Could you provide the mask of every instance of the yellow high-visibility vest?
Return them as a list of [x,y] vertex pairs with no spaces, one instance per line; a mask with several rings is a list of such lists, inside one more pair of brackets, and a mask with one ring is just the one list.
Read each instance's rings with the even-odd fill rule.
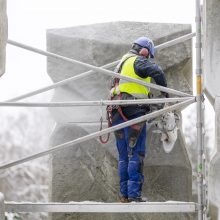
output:
[[[148,98],[149,89],[145,86],[141,85],[137,83],[131,82],[126,81],[122,79],[120,79],[119,84],[119,88],[120,92],[125,92],[137,98]],[[128,58],[123,65],[120,73],[121,75],[129,77],[136,79],[138,79],[142,81],[150,83],[151,81],[151,77],[143,78],[139,77],[135,72],[134,67],[134,63],[137,57],[138,56],[133,56],[129,58]]]

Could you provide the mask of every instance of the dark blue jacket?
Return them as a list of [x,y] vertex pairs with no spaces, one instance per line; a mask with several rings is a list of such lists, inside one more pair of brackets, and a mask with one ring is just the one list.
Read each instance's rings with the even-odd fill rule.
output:
[[162,70],[158,65],[154,63],[149,59],[146,58],[142,56],[138,56],[135,61],[134,64],[134,68],[135,72],[139,77],[144,78],[150,77],[153,78],[156,84],[162,86],[167,87],[167,83],[164,72]]

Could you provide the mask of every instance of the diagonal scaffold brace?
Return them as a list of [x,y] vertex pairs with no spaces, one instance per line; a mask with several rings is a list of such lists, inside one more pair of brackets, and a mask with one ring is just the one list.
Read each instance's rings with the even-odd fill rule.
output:
[[[64,85],[68,83],[87,76],[96,72],[100,72],[107,75],[120,78],[118,75],[113,75],[115,74],[113,71],[105,70],[106,69],[116,66],[120,60],[107,64],[101,67],[98,67],[94,66],[75,60],[42,50],[26,45],[16,42],[12,40],[8,40],[8,44],[28,50],[48,57],[52,57],[58,59],[75,64],[81,65],[90,69],[92,70],[77,75],[61,81],[49,86],[41,88],[37,90],[18,96],[6,101],[18,101],[50,90]],[[183,42],[192,38],[195,36],[195,33],[190,33],[185,35],[164,43],[156,46],[155,47],[156,50],[161,50],[168,47],[175,45],[175,44]],[[154,84],[148,83],[144,83],[140,80],[136,80],[136,82],[155,89],[173,94],[180,96],[190,96],[189,94],[178,91],[173,89],[161,87]],[[132,78],[126,77],[125,77],[121,79],[123,79],[128,81],[132,81]]]
[[68,147],[71,147],[75,145],[98,137],[115,131],[132,125],[135,124],[155,118],[167,112],[179,109],[181,109],[195,102],[196,102],[195,96],[194,98],[190,98],[186,101],[179,103],[151,113],[134,119],[128,121],[112,127],[104,129],[101,131],[95,132],[68,142],[61,144],[44,151],[34,154],[18,160],[1,165],[0,166],[0,170],[6,169],[26,162],[42,157],[47,155],[64,149]]

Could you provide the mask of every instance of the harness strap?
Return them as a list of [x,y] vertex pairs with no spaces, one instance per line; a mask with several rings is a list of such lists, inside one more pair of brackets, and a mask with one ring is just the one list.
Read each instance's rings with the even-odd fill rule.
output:
[[[118,74],[120,74],[122,67],[127,60],[132,57],[136,56],[138,55],[131,54],[127,54],[127,57],[126,55],[117,66],[115,70]],[[121,106],[118,106],[117,111],[118,109],[118,112],[124,121],[128,121],[128,119],[124,114],[122,110]],[[137,125],[139,124],[136,124],[129,126],[135,130],[139,131],[141,130],[141,126]],[[117,77],[114,82],[114,86],[116,89],[119,85],[119,80]],[[122,98],[122,94],[121,96],[120,90],[118,96],[121,101]]]
[[[128,119],[124,114],[122,110],[121,106],[118,106],[118,110],[117,108],[118,112],[122,118],[125,122],[129,120]],[[135,130],[140,131],[141,130],[141,126],[137,124],[132,124],[134,125],[129,126]],[[121,93],[118,95],[119,99],[121,99]]]
[[[108,128],[112,126],[112,106],[107,106],[106,110],[107,112],[107,118],[108,124]],[[99,136],[99,139],[102,144],[106,144],[109,140],[110,136],[110,133],[108,133],[106,139],[103,138],[103,136]],[[103,119],[101,116],[100,121],[100,131],[102,130],[103,126],[102,127],[103,123]]]
[[[127,54],[120,62],[115,69],[114,72],[120,74],[120,72],[125,61],[134,56],[137,56],[134,54]],[[106,111],[107,111],[107,115],[108,127],[111,127],[112,125],[112,106],[107,106]],[[106,144],[108,141],[110,136],[110,132],[109,134],[108,132],[106,140],[105,138],[104,140],[102,136],[99,136],[99,139],[102,144]],[[118,111],[121,116],[122,117],[124,121],[128,121],[128,120],[125,115],[124,115],[120,106],[118,106]],[[117,87],[119,82],[119,80],[118,78],[114,78],[112,85],[112,88]],[[137,125],[131,125],[132,128],[139,131],[140,129],[141,131],[141,126]],[[100,121],[100,131],[102,130],[103,126],[103,119],[101,116]],[[121,93],[119,93],[119,96],[121,100]],[[114,97],[111,97],[111,101],[112,99]]]
[[[123,113],[121,107],[120,108],[119,106],[118,111],[120,115],[123,119],[125,122],[129,120],[127,118]],[[141,126],[137,124],[132,124],[134,125],[129,126],[135,130],[140,131],[141,130]]]

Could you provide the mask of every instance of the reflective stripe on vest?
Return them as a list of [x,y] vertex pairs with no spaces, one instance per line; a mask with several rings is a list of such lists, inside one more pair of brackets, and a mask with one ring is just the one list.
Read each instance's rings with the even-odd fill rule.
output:
[[[130,82],[120,79],[119,84],[120,93],[121,92],[125,92],[132,95],[137,98],[148,98],[149,89],[145,86],[138,84],[139,83]],[[133,56],[125,61],[124,65],[122,67],[120,74],[126,76],[146,82],[150,83],[151,81],[151,77],[143,78],[139,77],[135,72],[134,67],[134,63],[137,57],[138,56]]]

